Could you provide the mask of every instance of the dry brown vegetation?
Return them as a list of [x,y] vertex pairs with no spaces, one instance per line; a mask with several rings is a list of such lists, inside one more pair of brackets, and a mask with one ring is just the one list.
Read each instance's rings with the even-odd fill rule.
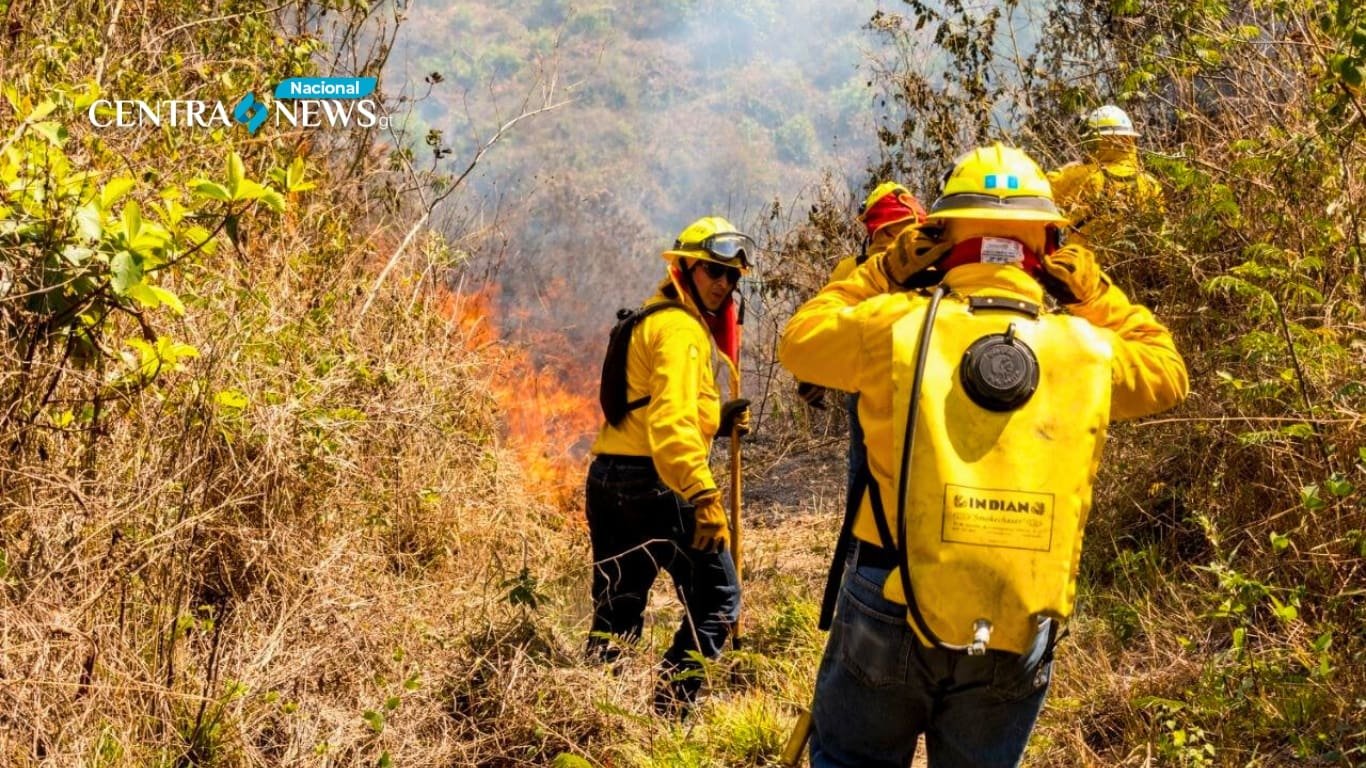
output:
[[[810,212],[774,208],[762,223],[766,276],[748,333],[747,389],[763,401],[760,431],[748,449],[747,645],[710,667],[713,695],[683,727],[647,716],[652,667],[673,628],[677,605],[661,589],[646,636],[615,671],[581,664],[589,563],[575,495],[580,467],[564,459],[575,432],[574,401],[550,355],[507,343],[484,293],[453,296],[480,227],[452,241],[417,226],[453,181],[388,148],[381,132],[94,130],[82,111],[92,98],[224,100],[298,74],[373,74],[383,66],[396,21],[391,10],[347,2],[102,4],[0,1],[0,664],[0,764],[19,766],[696,766],[769,764],[811,685],[824,638],[813,625],[842,495],[843,425],[836,400],[824,414],[803,410],[769,351],[786,313],[857,241],[849,192],[831,180]],[[886,173],[918,185],[925,198],[952,149],[1014,126],[1012,135],[1050,161],[1062,161],[1073,113],[1100,100],[1120,99],[1150,131],[1150,166],[1168,187],[1170,220],[1114,245],[1115,278],[1169,319],[1191,363],[1196,392],[1179,413],[1114,430],[1084,570],[1086,590],[1030,760],[1036,765],[1352,765],[1363,759],[1362,486],[1365,482],[1361,228],[1362,92],[1366,20],[1352,4],[1283,4],[1065,3],[1048,23],[1068,27],[1032,61],[988,57],[974,36],[941,38],[946,82],[916,79],[907,60],[885,62],[875,83],[887,96]],[[910,34],[915,17],[876,18],[881,34]]]

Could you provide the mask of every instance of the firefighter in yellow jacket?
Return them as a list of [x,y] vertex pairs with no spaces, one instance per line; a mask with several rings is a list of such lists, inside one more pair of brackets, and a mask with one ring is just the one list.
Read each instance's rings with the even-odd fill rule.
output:
[[[926,215],[922,204],[904,185],[894,181],[886,181],[877,185],[858,207],[858,220],[865,225],[866,234],[860,253],[842,258],[832,270],[828,281],[844,280],[861,264],[885,250],[905,228],[923,222]],[[825,389],[805,382],[798,382],[797,393],[807,404],[819,409],[824,407]],[[856,423],[851,423],[851,439],[861,439]],[[851,411],[851,419],[856,418]]]
[[[780,341],[779,360],[800,379],[858,394],[869,469],[868,490],[853,522],[858,551],[844,580],[812,707],[811,764],[816,767],[910,764],[919,735],[924,733],[931,768],[1017,766],[1048,688],[1056,629],[1071,611],[1082,534],[1107,424],[1171,408],[1187,395],[1187,371],[1167,329],[1108,280],[1085,247],[1050,248],[1050,229],[1062,223],[1044,173],[1024,152],[996,144],[959,156],[923,226],[904,232],[884,254],[860,266],[847,280],[831,283],[794,313]],[[934,290],[904,290],[932,264],[944,274]],[[1067,311],[1051,312],[1045,306],[1046,289]]]
[[755,245],[723,217],[709,216],[690,224],[664,254],[668,275],[639,311],[639,320],[628,330],[623,370],[612,372],[604,365],[603,393],[609,391],[609,377],[624,375],[621,403],[613,408],[604,394],[605,421],[592,448],[594,458],[587,476],[586,509],[595,566],[592,588],[594,612],[588,647],[590,656],[611,661],[617,654],[612,635],[630,641],[640,636],[648,593],[661,568],[669,572],[685,608],[683,621],[664,657],[653,706],[662,715],[683,716],[698,693],[703,679],[694,652],[708,659],[718,655],[739,613],[740,592],[729,544],[728,518],[707,460],[713,437],[738,426],[741,434],[748,432],[749,412],[742,400],[721,405],[713,369],[717,357],[732,366],[739,352],[734,293],[740,276],[751,268]]
[[1048,174],[1056,205],[1070,222],[1069,241],[1096,249],[1107,265],[1113,260],[1107,250],[1121,246],[1116,239],[1130,239],[1125,234],[1159,229],[1164,212],[1164,195],[1158,180],[1144,169],[1137,148],[1138,133],[1128,114],[1117,106],[1105,105],[1089,113],[1085,122],[1084,144],[1088,156],[1085,161],[1070,163]]

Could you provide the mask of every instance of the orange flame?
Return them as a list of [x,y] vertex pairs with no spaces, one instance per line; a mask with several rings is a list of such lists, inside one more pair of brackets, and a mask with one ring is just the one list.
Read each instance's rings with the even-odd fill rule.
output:
[[[506,444],[513,449],[524,470],[528,488],[537,498],[566,511],[575,503],[583,481],[589,445],[602,419],[596,397],[597,374],[588,363],[574,357],[550,354],[550,350],[571,349],[566,340],[543,333],[528,346],[511,344],[501,349],[491,381],[492,392],[502,412],[506,428]],[[505,341],[494,316],[498,293],[496,286],[474,292],[455,294],[440,310],[455,321],[467,349],[476,351]],[[532,349],[541,352],[539,362],[533,358]]]

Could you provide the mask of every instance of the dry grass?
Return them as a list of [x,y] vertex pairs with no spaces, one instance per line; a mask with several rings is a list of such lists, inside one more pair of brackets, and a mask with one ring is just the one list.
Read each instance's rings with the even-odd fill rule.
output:
[[[787,304],[822,281],[832,256],[851,251],[849,202],[828,195],[807,226],[774,220],[777,261],[766,306],[745,339],[756,354],[746,380],[765,411],[758,441],[747,448],[746,646],[710,666],[711,693],[695,717],[676,727],[647,714],[653,667],[677,624],[678,607],[661,579],[644,638],[614,671],[580,663],[587,618],[588,548],[577,501],[546,493],[545,455],[528,455],[505,433],[510,371],[533,360],[459,314],[436,278],[462,257],[438,238],[418,240],[376,290],[375,279],[418,214],[383,189],[393,178],[373,152],[319,146],[242,145],[255,178],[296,150],[320,173],[320,192],[296,196],[286,217],[246,216],[250,239],[165,278],[187,303],[185,318],[152,317],[157,329],[198,348],[201,356],[143,388],[97,398],[119,363],[80,365],[55,345],[33,358],[32,370],[57,384],[23,382],[24,354],[12,335],[0,335],[0,390],[61,408],[99,402],[100,417],[65,428],[43,418],[0,426],[0,764],[16,766],[538,766],[572,754],[595,766],[766,765],[810,691],[823,642],[814,618],[843,501],[843,426],[837,410],[813,417],[790,397],[791,383],[767,355]],[[1262,388],[1286,367],[1281,347],[1243,348],[1221,331],[1238,302],[1198,290],[1200,281],[1243,258],[1235,250],[1198,263],[1175,251],[1120,267],[1125,280],[1148,286],[1190,354],[1197,393],[1172,420],[1114,430],[1084,565],[1085,592],[1029,759],[1034,766],[1293,765],[1320,747],[1313,734],[1359,745],[1361,515],[1340,501],[1320,515],[1303,506],[1300,491],[1339,470],[1359,480],[1351,452],[1360,446],[1359,317],[1299,318],[1342,345],[1302,343],[1312,389],[1337,415],[1314,414],[1327,455],[1305,436],[1248,437],[1251,419],[1279,416],[1280,400],[1219,383],[1220,366]],[[108,52],[107,86],[174,90],[192,66],[141,72],[112,64],[140,50],[146,30],[181,7],[164,2],[136,25],[110,23],[114,10],[45,7],[12,29],[19,40],[58,39],[0,64],[48,76]],[[164,149],[146,137],[97,147],[74,126],[71,156],[101,172],[164,170]],[[218,173],[228,145],[178,146],[185,175]],[[111,344],[141,331],[130,316],[110,320]],[[156,45],[183,45],[216,31],[200,24]],[[1202,184],[1191,184],[1179,202],[1199,220]],[[0,298],[4,322],[25,317]],[[244,32],[243,46],[273,44]],[[1299,605],[1292,617],[1269,598]],[[1280,167],[1251,167],[1275,179]]]

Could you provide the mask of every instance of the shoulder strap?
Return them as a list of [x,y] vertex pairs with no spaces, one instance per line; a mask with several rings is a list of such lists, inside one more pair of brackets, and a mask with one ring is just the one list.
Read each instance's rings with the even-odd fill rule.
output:
[[612,426],[618,426],[630,412],[646,405],[650,399],[649,395],[628,402],[627,361],[630,341],[635,327],[645,318],[652,314],[667,309],[685,309],[685,305],[675,300],[666,300],[635,309],[622,309],[617,312],[617,322],[612,329],[602,368],[600,383],[600,404],[605,417]]
[[839,589],[846,567],[853,540],[852,530],[862,498],[871,478],[865,459],[856,470],[854,480],[849,490],[846,501],[845,514],[829,568],[818,621],[818,629],[828,632],[832,621]]

